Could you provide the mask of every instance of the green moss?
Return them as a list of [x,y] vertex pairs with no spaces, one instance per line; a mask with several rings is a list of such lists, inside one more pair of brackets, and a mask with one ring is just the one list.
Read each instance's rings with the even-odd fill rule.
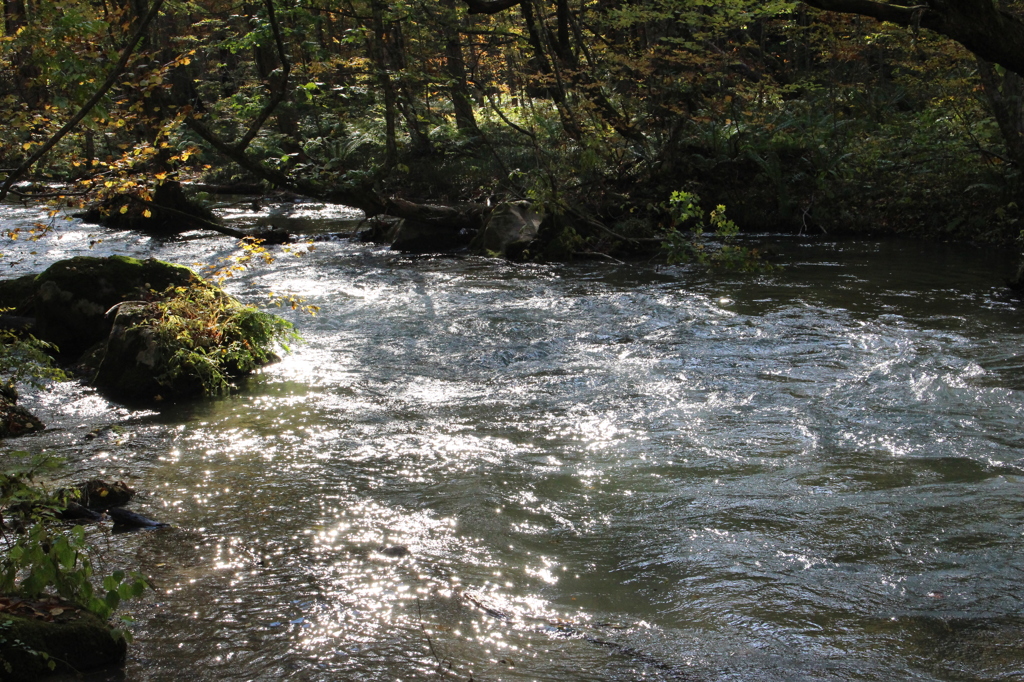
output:
[[112,256],[104,258],[79,256],[55,263],[37,277],[35,283],[37,290],[48,281],[54,281],[60,289],[81,294],[89,293],[93,300],[111,305],[122,301],[140,297],[150,289],[163,290],[170,286],[181,286],[191,281],[197,277],[189,268],[153,259],[141,260],[124,256]]
[[122,256],[114,256],[106,258],[77,257],[55,263],[37,277],[35,303],[37,337],[56,345],[65,357],[76,358],[94,344],[105,339],[110,332],[111,320],[104,315],[112,306],[123,301],[144,299],[151,290],[163,290],[171,286],[184,286],[199,279],[189,268],[151,259],[144,261]]
[[281,318],[242,304],[214,286],[204,282],[197,282],[187,287],[170,287],[151,302],[125,304],[120,307],[94,383],[120,397],[145,399],[227,394],[231,389],[233,380],[278,359],[274,349],[288,350],[286,343],[298,339],[292,324]]

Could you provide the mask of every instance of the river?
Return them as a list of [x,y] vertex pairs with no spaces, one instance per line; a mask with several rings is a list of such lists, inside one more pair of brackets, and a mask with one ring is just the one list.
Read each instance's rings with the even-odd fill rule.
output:
[[[1018,680],[1024,678],[1024,336],[1020,310],[999,295],[1013,263],[1008,256],[963,246],[817,238],[774,238],[783,269],[765,276],[711,275],[692,268],[609,264],[516,265],[477,257],[409,257],[349,240],[321,241],[301,257],[287,256],[228,281],[228,289],[254,303],[286,290],[321,308],[316,317],[284,308],[306,341],[227,398],[144,410],[110,403],[88,388],[69,383],[22,398],[50,427],[41,435],[3,443],[6,448],[47,449],[67,459],[66,477],[122,479],[140,492],[132,509],[174,525],[168,529],[112,535],[105,526],[89,531],[103,568],[136,567],[156,588],[131,606],[135,639],[124,671],[95,678],[123,680],[693,680]],[[19,240],[5,247],[0,266],[9,276],[36,271],[67,256],[118,254],[209,264],[230,254],[233,241],[219,236],[166,241],[59,220],[54,233],[34,244]],[[272,220],[309,235],[352,228],[352,214],[311,204],[257,211],[243,204],[221,209],[237,225]],[[3,227],[28,226],[42,210],[8,205],[0,209]]]

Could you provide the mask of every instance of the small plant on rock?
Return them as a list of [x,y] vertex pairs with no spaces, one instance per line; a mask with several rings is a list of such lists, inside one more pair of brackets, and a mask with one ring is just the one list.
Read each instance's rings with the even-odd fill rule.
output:
[[147,306],[138,325],[154,328],[159,352],[166,358],[162,370],[156,377],[158,383],[171,386],[192,377],[199,383],[201,393],[208,395],[223,395],[231,389],[231,379],[248,373],[278,359],[275,351],[279,348],[288,353],[288,344],[300,339],[291,322],[240,303],[210,284],[198,283],[185,287],[173,287],[161,293]]

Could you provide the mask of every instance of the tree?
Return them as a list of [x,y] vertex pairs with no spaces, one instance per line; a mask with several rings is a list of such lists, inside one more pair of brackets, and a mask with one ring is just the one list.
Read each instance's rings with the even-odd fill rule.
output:
[[101,85],[95,92],[64,125],[44,142],[19,166],[8,174],[0,188],[0,201],[6,198],[12,186],[37,162],[41,159],[85,118],[115,84],[124,71],[129,61],[150,23],[157,16],[164,0],[156,0],[140,20],[134,32],[125,45],[117,62]]
[[[12,9],[6,16],[23,24],[14,36],[0,44],[0,114],[12,134],[0,141],[0,165],[21,170],[0,177],[8,189],[31,170],[37,177],[73,180],[90,199],[127,195],[144,217],[179,180],[223,186],[253,182],[363,209],[472,233],[488,210],[484,197],[531,199],[558,216],[568,244],[581,251],[639,251],[657,243],[672,218],[664,205],[675,191],[701,195],[711,207],[725,203],[736,222],[760,227],[815,226],[836,230],[889,224],[897,186],[910,222],[933,224],[946,220],[954,200],[981,222],[984,207],[1006,207],[1010,200],[994,194],[1009,189],[1023,120],[1017,77],[1000,66],[982,70],[953,42],[924,27],[971,38],[981,27],[1019,24],[1008,9],[971,14],[974,0],[910,7],[860,0],[816,0],[808,4],[846,12],[817,12],[789,0],[636,0],[632,2],[543,0],[318,0],[314,4],[259,0],[235,6],[220,0],[166,4],[107,89],[98,87],[149,3],[77,4],[72,22],[65,2],[35,0],[27,17]],[[947,185],[994,193],[967,206],[961,193],[930,188]],[[896,20],[881,24],[862,21],[853,8]],[[38,102],[21,95],[22,84],[45,94]],[[17,83],[21,65],[39,73]],[[1016,134],[1002,150],[998,132]],[[880,207],[875,214],[862,208],[869,198]],[[936,192],[950,203],[932,209]]]
[[1024,76],[1024,21],[1020,16],[1000,7],[992,0],[929,0],[923,4],[901,5],[865,0],[803,0],[810,6],[827,11],[856,14],[915,29],[925,28],[955,40],[982,59],[995,63]]

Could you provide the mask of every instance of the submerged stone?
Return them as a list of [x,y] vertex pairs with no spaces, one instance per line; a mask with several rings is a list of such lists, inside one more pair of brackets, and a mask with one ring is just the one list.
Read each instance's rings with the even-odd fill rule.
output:
[[410,554],[410,550],[405,545],[394,545],[392,546],[382,546],[377,549],[377,552],[385,556],[395,558],[399,558],[407,556]]
[[92,479],[78,486],[79,496],[79,501],[86,507],[93,510],[104,510],[114,507],[125,506],[134,496],[136,491],[120,480],[113,483],[107,482],[100,479]]
[[44,424],[35,416],[5,397],[0,397],[0,438],[19,436],[39,432],[44,429]]

